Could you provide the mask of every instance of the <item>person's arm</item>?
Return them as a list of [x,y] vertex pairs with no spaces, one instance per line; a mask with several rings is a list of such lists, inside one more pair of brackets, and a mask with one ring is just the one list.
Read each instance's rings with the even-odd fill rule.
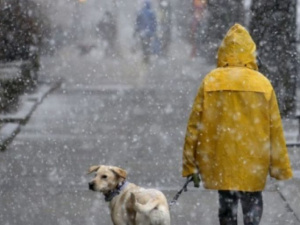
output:
[[201,121],[201,117],[203,106],[202,107],[203,99],[203,86],[201,85],[199,89],[193,105],[191,113],[188,121],[183,152],[183,164],[182,177],[186,177],[198,172],[198,170],[195,161],[195,152],[197,148],[198,139],[199,133],[199,129]]
[[273,92],[270,101],[270,129],[271,153],[270,158],[271,156],[270,167],[270,176],[275,178],[279,180],[283,180],[288,179],[292,177],[292,171],[289,158],[288,153],[286,146],[284,134],[279,110],[275,93]]

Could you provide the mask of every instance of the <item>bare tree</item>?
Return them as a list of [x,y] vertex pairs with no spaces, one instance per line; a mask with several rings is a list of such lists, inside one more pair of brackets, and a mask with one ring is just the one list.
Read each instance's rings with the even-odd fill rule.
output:
[[20,0],[1,0],[0,5],[1,9],[0,14],[0,61],[27,60],[31,60],[37,63],[40,52],[46,43],[46,39],[49,39],[50,25],[47,17],[42,12],[38,4],[31,0],[24,1]]
[[294,112],[295,108],[296,83],[297,77],[297,69],[298,55],[296,47],[296,1],[264,0],[256,0],[252,1],[251,10],[252,17],[250,23],[250,31],[258,47],[258,53],[260,60],[260,69],[271,81],[278,97],[278,100],[281,112],[284,117]]

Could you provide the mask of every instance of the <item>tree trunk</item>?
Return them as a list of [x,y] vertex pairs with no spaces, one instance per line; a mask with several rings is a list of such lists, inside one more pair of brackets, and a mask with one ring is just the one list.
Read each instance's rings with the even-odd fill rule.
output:
[[[190,37],[191,22],[193,17],[193,1],[191,0],[184,1],[180,0],[172,1],[174,0],[168,2],[172,4],[173,11],[172,13],[175,18],[176,24],[178,30],[180,35],[186,40],[189,41]],[[179,10],[174,10],[174,9],[178,9]]]
[[257,49],[261,64],[259,70],[270,79],[277,95],[280,110],[283,116],[287,116],[292,113],[294,113],[295,107],[297,68],[297,63],[296,34],[296,1],[268,0],[256,0],[252,2],[251,8],[252,16],[250,23],[250,31],[254,40],[257,45]]
[[240,23],[240,24],[244,25],[245,15],[243,0],[225,0],[221,1],[217,0],[207,0],[208,17],[207,34],[208,48],[207,52],[210,58],[215,58],[216,54],[217,54],[217,50],[223,38],[230,27],[236,23]]

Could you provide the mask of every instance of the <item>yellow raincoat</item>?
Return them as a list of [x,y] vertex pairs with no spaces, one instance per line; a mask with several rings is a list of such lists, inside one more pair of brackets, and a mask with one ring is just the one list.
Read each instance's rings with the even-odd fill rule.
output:
[[205,188],[220,190],[255,191],[260,191],[264,189],[268,173],[269,175],[279,180],[291,178],[292,172],[286,147],[280,115],[275,94],[269,80],[257,71],[256,56],[255,57],[256,46],[246,29],[237,23],[227,33],[218,51],[218,68],[210,72],[203,80],[196,97],[188,123],[183,153],[183,168],[182,175],[186,177],[198,171],[201,175]]

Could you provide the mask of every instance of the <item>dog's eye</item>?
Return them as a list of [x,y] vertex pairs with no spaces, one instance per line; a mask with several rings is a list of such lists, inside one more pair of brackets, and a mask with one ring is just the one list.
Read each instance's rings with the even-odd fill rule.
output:
[[102,179],[106,179],[107,177],[107,175],[102,175],[101,177]]

